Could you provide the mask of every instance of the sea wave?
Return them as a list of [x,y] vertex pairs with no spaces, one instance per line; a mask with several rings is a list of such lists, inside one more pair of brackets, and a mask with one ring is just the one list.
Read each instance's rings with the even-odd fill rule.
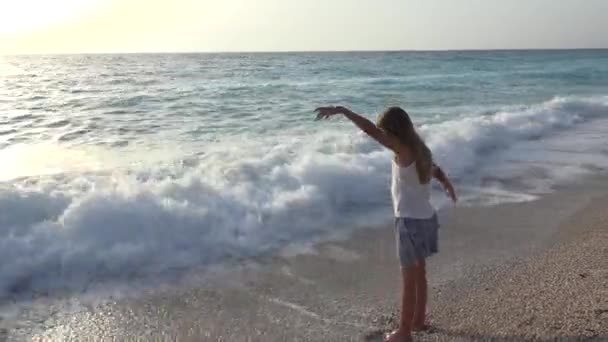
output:
[[[378,220],[379,214],[388,214],[389,202],[388,190],[390,154],[362,134],[344,134],[343,130],[330,129],[301,136],[274,136],[264,140],[214,145],[192,159],[142,167],[71,172],[11,180],[0,185],[0,259],[8,261],[0,265],[0,292],[4,295],[29,293],[36,290],[83,289],[91,282],[120,281],[152,276],[161,276],[206,265],[271,253],[292,243],[304,242],[342,227],[364,225]],[[474,169],[488,157],[519,142],[537,139],[571,128],[582,122],[608,116],[608,99],[604,97],[589,98],[559,98],[537,105],[515,107],[488,115],[472,115],[421,127],[421,131],[441,164],[463,187]]]

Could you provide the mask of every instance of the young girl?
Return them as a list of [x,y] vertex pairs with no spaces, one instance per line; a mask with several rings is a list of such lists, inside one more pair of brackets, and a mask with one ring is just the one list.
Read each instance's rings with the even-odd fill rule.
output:
[[398,107],[391,107],[380,116],[377,125],[344,107],[317,107],[317,119],[327,118],[337,114],[342,114],[366,133],[395,154],[392,166],[392,184],[391,188],[395,217],[395,224],[398,241],[398,252],[402,270],[403,280],[400,327],[386,337],[386,341],[393,342],[411,341],[411,332],[428,329],[425,324],[427,293],[427,285],[425,265],[425,259],[438,251],[438,220],[434,209],[430,203],[430,182],[433,177],[439,181],[453,201],[456,201],[456,195],[452,185],[442,170],[433,163],[432,153],[417,133],[409,116],[404,110]]

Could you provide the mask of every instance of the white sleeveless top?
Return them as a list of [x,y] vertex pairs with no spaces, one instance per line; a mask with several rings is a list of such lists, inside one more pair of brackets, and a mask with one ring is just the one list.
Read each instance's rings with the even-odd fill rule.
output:
[[392,178],[391,191],[395,217],[400,218],[429,219],[435,214],[435,210],[430,202],[431,192],[431,187],[430,183],[424,184],[420,183],[414,162],[406,167],[399,166],[394,159],[392,162]]

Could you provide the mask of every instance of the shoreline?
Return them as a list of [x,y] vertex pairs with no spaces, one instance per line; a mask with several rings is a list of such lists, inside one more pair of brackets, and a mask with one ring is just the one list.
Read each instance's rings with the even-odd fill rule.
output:
[[[11,327],[0,321],[9,340],[102,340],[107,339],[165,341],[379,341],[382,332],[390,330],[396,322],[400,280],[392,226],[359,228],[348,240],[318,243],[313,253],[265,258],[237,269],[216,279],[189,286],[147,291],[142,295],[94,304],[84,304],[78,308],[49,308],[38,319],[26,314]],[[607,338],[606,325],[597,327],[597,319],[605,319],[608,306],[597,291],[606,291],[606,247],[608,239],[608,214],[603,214],[608,206],[608,185],[603,176],[562,188],[533,202],[505,204],[488,207],[455,208],[442,213],[440,253],[429,259],[429,311],[434,330],[429,334],[416,335],[415,340],[434,341],[504,340],[568,338]],[[573,301],[558,295],[563,289],[562,279],[569,280],[568,284],[584,290],[582,299]],[[578,318],[571,325],[567,313],[560,311],[560,307],[572,307]],[[570,260],[578,262],[585,276],[579,276]],[[597,298],[598,306],[591,306],[589,298]],[[552,312],[542,309],[546,303],[551,304]],[[537,282],[524,282],[531,277],[539,278]],[[545,292],[554,294],[549,298],[542,297]],[[560,326],[548,324],[559,319]],[[528,309],[533,310],[534,316],[526,315]],[[576,305],[590,306],[586,311]],[[531,299],[543,299],[540,304]]]

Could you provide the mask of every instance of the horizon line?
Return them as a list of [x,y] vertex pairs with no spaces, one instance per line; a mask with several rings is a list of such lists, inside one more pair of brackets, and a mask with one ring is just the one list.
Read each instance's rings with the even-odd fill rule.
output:
[[577,51],[608,50],[608,47],[582,47],[578,48],[502,48],[488,49],[474,48],[452,49],[394,49],[378,50],[374,49],[334,50],[246,50],[239,51],[237,50],[219,51],[155,51],[127,52],[50,52],[46,53],[42,52],[32,53],[2,53],[0,56],[34,56],[67,55],[142,55],[165,54],[279,54],[302,53],[392,53],[405,52],[413,53],[436,52],[507,52],[511,51],[515,52],[536,51]]

